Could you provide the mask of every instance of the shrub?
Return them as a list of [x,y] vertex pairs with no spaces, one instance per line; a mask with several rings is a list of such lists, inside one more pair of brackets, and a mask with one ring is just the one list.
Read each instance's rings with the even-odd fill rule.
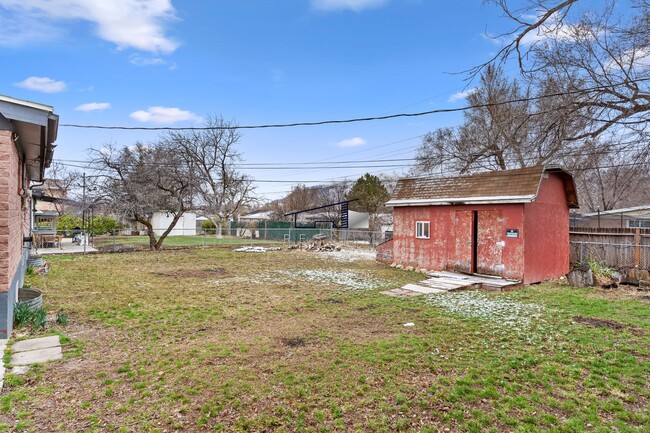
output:
[[589,265],[594,275],[600,275],[609,278],[617,271],[612,268],[608,267],[603,263],[594,261],[589,261]]
[[66,236],[71,235],[75,228],[82,226],[82,221],[81,217],[71,214],[62,214],[57,219],[57,230],[64,231]]
[[101,235],[109,233],[119,229],[119,225],[116,220],[108,216],[101,215],[99,216],[93,217],[89,225],[89,231],[94,235]]
[[211,220],[207,220],[202,223],[202,227],[204,230],[206,234],[216,234],[216,227],[212,221]]

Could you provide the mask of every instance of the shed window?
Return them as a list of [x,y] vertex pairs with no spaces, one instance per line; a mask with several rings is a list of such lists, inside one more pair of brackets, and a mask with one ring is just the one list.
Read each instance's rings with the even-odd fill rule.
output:
[[416,238],[430,239],[430,222],[418,221],[416,223]]
[[628,227],[631,228],[650,228],[650,220],[632,220],[628,221]]

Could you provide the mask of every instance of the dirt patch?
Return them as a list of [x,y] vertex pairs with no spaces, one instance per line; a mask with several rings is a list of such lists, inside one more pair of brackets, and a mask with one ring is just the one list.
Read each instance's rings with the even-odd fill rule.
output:
[[111,244],[109,245],[100,246],[96,248],[98,252],[103,253],[115,253],[128,252],[132,252],[143,249],[143,247],[137,247],[133,245],[117,244]]
[[628,329],[634,334],[640,333],[640,330],[634,326],[622,323],[612,320],[585,317],[581,316],[574,316],[573,319],[575,322],[594,328],[606,328],[615,330],[619,330]]
[[324,302],[330,303],[333,304],[342,304],[343,302],[342,300],[338,299],[329,298],[324,300]]
[[301,337],[294,337],[292,338],[282,338],[281,341],[283,344],[289,347],[295,348],[296,347],[302,347],[306,345],[306,339]]
[[163,272],[150,272],[154,275],[165,277],[195,278],[213,278],[219,275],[224,275],[226,272],[224,268],[216,267],[211,268],[197,269],[179,269]]

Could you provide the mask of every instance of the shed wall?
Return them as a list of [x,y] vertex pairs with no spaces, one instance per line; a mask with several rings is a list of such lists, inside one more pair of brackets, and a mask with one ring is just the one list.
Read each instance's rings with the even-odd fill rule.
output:
[[[479,221],[479,238],[478,253],[481,258],[478,264],[485,263],[483,271],[509,278],[524,279],[524,239],[523,214],[524,206],[520,204],[505,204],[501,205],[458,205],[407,207],[394,207],[393,261],[430,270],[470,270],[472,263],[472,211],[478,211]],[[416,221],[430,221],[430,239],[419,239],[415,237]],[[517,238],[506,238],[506,229],[517,229],[519,234]]]
[[524,224],[526,235],[525,264],[525,276],[524,283],[539,282],[548,279],[558,278],[568,273],[569,269],[569,210],[562,180],[559,176],[551,173],[543,177],[537,199],[533,202],[524,204],[525,219]]

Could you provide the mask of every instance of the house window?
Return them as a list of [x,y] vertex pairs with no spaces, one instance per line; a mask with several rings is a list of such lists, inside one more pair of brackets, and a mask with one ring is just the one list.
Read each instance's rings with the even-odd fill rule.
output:
[[430,237],[430,222],[418,221],[416,223],[416,238],[429,239]]
[[650,228],[650,220],[629,220],[628,223],[628,227],[631,228]]

